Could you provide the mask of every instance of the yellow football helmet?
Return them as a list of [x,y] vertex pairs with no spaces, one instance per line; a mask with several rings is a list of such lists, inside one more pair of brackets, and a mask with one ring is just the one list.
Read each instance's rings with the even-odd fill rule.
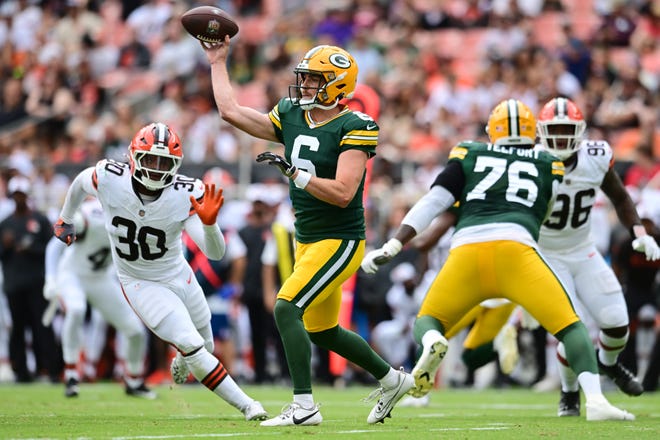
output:
[[[357,84],[358,67],[354,58],[347,51],[335,46],[321,45],[313,48],[307,52],[294,70],[296,77],[296,85],[289,85],[289,96],[292,102],[306,110],[316,107],[327,109],[335,107],[341,99],[352,97]],[[302,87],[307,74],[318,75],[323,77],[317,87],[313,98],[303,97],[303,89],[309,88],[309,86]]]
[[518,145],[519,144],[534,144],[536,136],[536,120],[531,110],[524,104],[520,101],[515,99],[508,99],[499,103],[492,111],[489,117],[486,129],[488,135],[491,143],[496,144]]

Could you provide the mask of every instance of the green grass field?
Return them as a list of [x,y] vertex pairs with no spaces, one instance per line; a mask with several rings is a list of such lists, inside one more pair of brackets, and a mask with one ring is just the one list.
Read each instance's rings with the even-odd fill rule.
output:
[[[366,403],[361,400],[373,389],[360,386],[351,386],[342,390],[319,386],[315,386],[315,398],[322,406],[323,423],[319,427],[263,428],[256,422],[246,422],[240,413],[200,385],[164,386],[156,388],[160,398],[152,402],[125,396],[121,385],[110,383],[81,385],[81,394],[76,400],[63,397],[63,387],[45,384],[0,386],[0,439],[191,439],[232,437],[263,439],[307,438],[332,439],[466,439],[473,438],[496,439],[527,439],[538,438],[561,439],[660,439],[660,392],[632,398],[617,392],[606,393],[610,401],[634,413],[638,420],[631,422],[586,422],[586,418],[556,418],[557,392],[536,393],[527,389],[452,390],[433,390],[430,407],[422,408],[396,408],[385,424],[367,425],[366,418],[375,401]],[[291,399],[289,388],[246,386],[245,390],[262,403],[273,416]]]

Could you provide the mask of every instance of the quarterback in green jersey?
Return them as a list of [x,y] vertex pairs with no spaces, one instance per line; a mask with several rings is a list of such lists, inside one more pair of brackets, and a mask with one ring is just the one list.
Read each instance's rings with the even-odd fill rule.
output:
[[435,377],[448,346],[444,334],[455,326],[465,314],[483,301],[493,298],[504,298],[522,306],[549,332],[564,344],[569,363],[576,373],[586,398],[587,420],[634,420],[633,415],[610,404],[602,394],[597,363],[591,340],[586,328],[576,315],[565,288],[538,251],[537,242],[540,228],[553,205],[556,191],[564,173],[564,165],[557,157],[534,149],[536,122],[531,110],[519,100],[509,99],[497,105],[490,114],[487,129],[490,143],[462,142],[452,149],[446,168],[437,177],[429,192],[418,201],[405,216],[394,237],[381,247],[367,254],[361,265],[366,272],[374,273],[400,251],[403,245],[428,227],[434,218],[458,202],[458,220],[452,240],[449,256],[430,287],[418,314],[413,328],[415,340],[422,345],[422,353],[412,372],[416,385],[412,395],[425,396],[433,387]]
[[261,426],[317,425],[322,422],[322,416],[312,394],[311,365],[311,342],[340,355],[372,374],[382,384],[375,394],[380,398],[367,417],[367,423],[382,422],[390,413],[394,406],[414,385],[413,375],[395,369],[379,356],[361,336],[340,326],[338,320],[342,296],[341,285],[359,269],[365,247],[365,228],[363,194],[367,160],[374,155],[378,139],[378,125],[370,116],[354,111],[339,102],[351,97],[356,87],[358,67],[354,59],[347,51],[335,46],[321,45],[309,50],[295,68],[296,82],[289,87],[289,96],[280,100],[268,114],[238,104],[233,95],[226,64],[230,41],[227,36],[222,44],[203,45],[211,66],[214,97],[221,117],[239,129],[256,137],[285,145],[283,155],[268,151],[257,156],[257,160],[277,167],[289,180],[290,196],[295,213],[296,245],[294,270],[279,290],[274,310],[274,317],[281,336],[293,385],[293,402],[284,408],[280,415],[262,422]]

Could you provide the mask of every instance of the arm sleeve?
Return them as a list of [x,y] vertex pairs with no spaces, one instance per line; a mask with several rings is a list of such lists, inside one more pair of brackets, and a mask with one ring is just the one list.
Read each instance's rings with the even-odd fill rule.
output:
[[219,260],[224,256],[226,248],[224,237],[218,225],[204,225],[201,221],[198,216],[194,215],[185,220],[184,225],[185,230],[203,253],[210,259],[215,260]]
[[45,256],[45,275],[46,279],[54,279],[56,275],[59,262],[64,251],[67,247],[66,244],[55,237],[52,237],[49,241],[46,247]]
[[455,199],[451,192],[443,186],[436,185],[414,205],[402,220],[402,224],[410,226],[418,233],[426,229],[437,216],[453,205]]
[[83,201],[87,195],[95,195],[95,191],[92,182],[92,177],[95,171],[95,167],[89,167],[78,174],[71,184],[67,192],[63,207],[61,208],[60,217],[65,223],[72,224],[74,220],[74,216]]

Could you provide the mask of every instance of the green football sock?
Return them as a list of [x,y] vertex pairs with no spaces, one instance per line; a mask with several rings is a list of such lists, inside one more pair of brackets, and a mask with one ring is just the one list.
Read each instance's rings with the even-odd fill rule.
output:
[[376,353],[366,341],[362,337],[355,333],[339,326],[336,326],[332,328],[324,331],[309,334],[311,341],[320,346],[336,353],[369,372],[377,379],[384,377],[390,369],[390,365]]
[[430,330],[436,330],[443,334],[445,330],[441,322],[435,318],[427,315],[417,317],[414,323],[413,330],[414,338],[417,343],[421,345],[422,338],[425,333]]
[[299,308],[287,301],[278,299],[274,309],[274,315],[284,348],[290,375],[292,380],[294,394],[312,394],[311,368],[311,342],[302,322],[302,317],[303,311]]
[[493,341],[481,345],[473,349],[464,349],[462,356],[462,359],[466,366],[473,371],[489,363],[497,358],[497,354],[493,347]]
[[598,367],[595,353],[592,342],[587,329],[580,320],[570,325],[559,332],[554,336],[565,345],[566,358],[573,371],[578,375],[583,372],[587,372],[598,373]]

